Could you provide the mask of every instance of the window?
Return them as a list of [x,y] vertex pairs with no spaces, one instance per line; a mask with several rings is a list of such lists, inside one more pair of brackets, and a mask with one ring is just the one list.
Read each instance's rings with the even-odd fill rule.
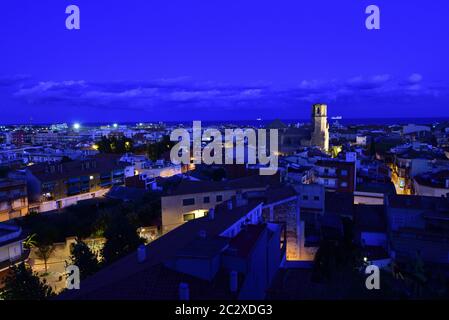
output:
[[348,185],[348,183],[346,182],[341,182],[340,186],[343,187],[347,187]]
[[223,199],[222,195],[217,195],[216,197],[216,201],[219,202],[221,202]]
[[195,199],[193,198],[189,198],[187,199],[183,199],[183,206],[185,206],[194,205],[195,203]]
[[348,175],[348,171],[346,170],[342,170],[341,173],[342,176],[347,176]]
[[308,195],[303,195],[302,198],[304,200],[308,200]]
[[203,202],[206,203],[210,203],[210,197],[208,196],[206,197],[204,197]]
[[320,197],[319,199],[319,196],[314,196],[314,201],[319,201]]
[[329,180],[328,179],[324,179],[324,185],[327,185],[325,186],[329,185]]
[[184,214],[183,217],[183,219],[185,222],[195,219],[195,214],[193,213],[187,213],[189,214]]
[[326,168],[325,167],[324,172],[326,175],[329,174],[329,170],[330,169]]

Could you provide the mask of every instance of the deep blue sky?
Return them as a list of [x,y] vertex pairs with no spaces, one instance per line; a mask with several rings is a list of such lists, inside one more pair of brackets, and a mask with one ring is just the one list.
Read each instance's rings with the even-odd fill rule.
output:
[[[91,122],[104,121],[203,120],[273,118],[294,119],[309,117],[310,105],[315,102],[328,103],[330,115],[341,115],[348,118],[379,117],[449,117],[449,0],[338,0],[126,0],[3,0],[0,9],[0,123],[35,122],[72,121]],[[71,4],[79,5],[81,12],[81,31],[70,31],[65,28],[65,7]],[[365,8],[372,3],[381,8],[381,31],[368,31],[365,27]]]

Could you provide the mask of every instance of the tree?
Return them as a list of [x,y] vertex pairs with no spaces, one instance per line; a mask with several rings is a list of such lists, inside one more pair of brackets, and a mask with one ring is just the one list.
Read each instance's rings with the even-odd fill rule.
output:
[[41,282],[39,278],[31,269],[26,267],[24,261],[17,266],[13,266],[10,268],[11,274],[7,276],[3,283],[4,285],[3,292],[0,293],[0,298],[6,300],[45,300],[53,295],[51,287]]
[[148,145],[148,157],[153,161],[155,161],[161,158],[164,153],[170,151],[172,147],[173,147],[175,143],[171,141],[169,136],[164,136],[161,141],[154,143]]
[[34,248],[37,244],[36,239],[35,241],[36,235],[35,233],[30,235],[23,241],[23,246],[25,249],[29,249]]
[[114,136],[110,138],[103,136],[99,142],[97,142],[98,150],[102,153],[107,153],[122,154],[127,152],[131,152],[133,149],[133,140],[125,137],[118,138]]
[[38,244],[36,254],[38,257],[44,261],[45,268],[45,272],[49,271],[48,270],[47,267],[47,263],[49,259],[53,253],[55,249],[56,248],[52,245],[54,244],[40,243],[42,244]]
[[71,260],[72,264],[77,266],[80,271],[81,280],[88,276],[93,274],[99,270],[99,265],[97,257],[89,248],[86,243],[82,241],[77,239],[77,240],[71,251]]
[[136,229],[121,212],[116,212],[109,217],[108,224],[104,234],[106,241],[102,251],[103,258],[105,263],[109,264],[117,260],[127,254],[137,249],[138,246],[144,242],[137,234]]

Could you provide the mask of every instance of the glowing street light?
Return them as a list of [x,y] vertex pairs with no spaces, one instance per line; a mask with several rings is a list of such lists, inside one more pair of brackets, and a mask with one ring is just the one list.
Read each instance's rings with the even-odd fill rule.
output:
[[74,123],[73,127],[75,130],[79,130],[81,127],[80,123]]
[[116,124],[115,122],[113,125],[114,128],[117,128],[118,126],[117,122]]

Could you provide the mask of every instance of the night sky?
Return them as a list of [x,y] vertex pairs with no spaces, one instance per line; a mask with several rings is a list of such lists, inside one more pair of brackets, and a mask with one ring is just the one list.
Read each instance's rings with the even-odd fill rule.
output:
[[[330,114],[351,118],[414,117],[449,117],[449,1],[445,0],[269,0],[56,0],[3,0],[0,9],[0,123],[97,122],[152,121],[231,120],[263,118],[302,119],[309,117],[311,103],[327,102]],[[365,27],[365,8],[371,4],[379,5],[381,12],[381,30],[368,31]],[[65,7],[71,4],[79,5],[81,13],[81,30],[66,30],[65,25]]]

